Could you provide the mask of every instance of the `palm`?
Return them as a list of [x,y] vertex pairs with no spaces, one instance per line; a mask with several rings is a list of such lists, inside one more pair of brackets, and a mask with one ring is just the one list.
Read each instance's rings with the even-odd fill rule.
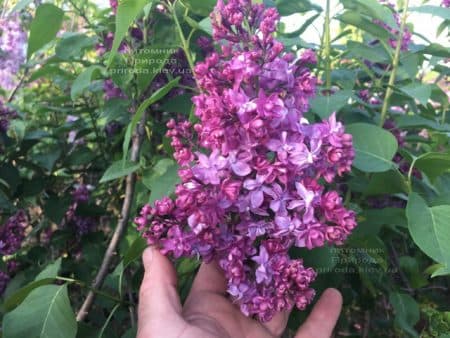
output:
[[[203,264],[194,282],[190,294],[182,308],[176,289],[176,274],[170,262],[156,251],[144,253],[144,263],[146,270],[140,293],[138,338],[241,338],[267,338],[280,337],[286,326],[289,313],[279,313],[270,322],[262,323],[244,316],[225,294],[226,282],[219,268],[214,264]],[[340,310],[341,302],[341,296],[335,291],[328,291],[329,295],[318,302],[310,317],[298,331],[296,338],[312,337],[329,338]]]

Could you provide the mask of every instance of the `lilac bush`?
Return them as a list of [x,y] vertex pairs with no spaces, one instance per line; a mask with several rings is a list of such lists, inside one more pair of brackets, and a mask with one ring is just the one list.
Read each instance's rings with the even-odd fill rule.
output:
[[25,52],[26,34],[22,29],[19,15],[15,14],[8,17],[0,18],[0,88],[8,91],[13,89],[16,83],[16,75],[25,60]]
[[284,45],[273,37],[279,17],[276,10],[246,1],[231,0],[226,3],[220,0],[211,16],[213,27],[213,37],[221,52],[209,53],[204,62],[196,63],[195,74],[202,93],[193,98],[198,123],[170,120],[168,133],[175,151],[174,156],[180,166],[179,175],[182,182],[176,188],[174,201],[168,197],[155,202],[154,208],[147,204],[135,221],[150,245],[159,246],[162,253],[175,256],[200,257],[206,262],[216,260],[225,273],[229,293],[245,315],[268,321],[278,312],[296,307],[303,310],[310,303],[315,293],[310,284],[317,275],[312,268],[304,267],[302,259],[292,259],[288,251],[294,247],[311,249],[329,244],[342,244],[356,225],[354,212],[345,208],[337,191],[329,189],[325,184],[350,171],[354,154],[351,135],[345,133],[343,125],[337,121],[334,114],[327,120],[320,123],[311,123],[303,116],[309,107],[309,101],[315,94],[316,79],[308,68],[316,62],[314,52],[307,50],[298,59],[292,53],[283,53]]

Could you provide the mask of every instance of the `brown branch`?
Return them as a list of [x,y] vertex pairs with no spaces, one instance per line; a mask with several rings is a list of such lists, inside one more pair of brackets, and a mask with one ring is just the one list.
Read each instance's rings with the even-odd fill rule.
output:
[[125,275],[127,282],[127,287],[126,291],[127,291],[128,300],[130,304],[128,308],[129,309],[131,326],[133,328],[135,328],[137,323],[136,314],[134,303],[133,290],[132,292],[131,283],[131,275],[129,270],[127,270],[126,272],[125,270]]
[[[108,273],[113,258],[116,254],[117,248],[124,234],[127,227],[134,195],[136,180],[136,173],[132,173],[127,176],[126,181],[125,197],[122,206],[121,215],[116,228],[103,258],[102,263],[92,284],[92,289],[100,289]],[[141,145],[145,134],[146,114],[145,113],[134,133],[131,154],[131,162],[138,162]],[[77,321],[79,322],[84,320],[93,304],[95,297],[95,292],[90,291],[77,314]]]

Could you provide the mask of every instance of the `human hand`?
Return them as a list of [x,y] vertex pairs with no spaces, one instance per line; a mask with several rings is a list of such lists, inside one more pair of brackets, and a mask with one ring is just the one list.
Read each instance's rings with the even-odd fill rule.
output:
[[[277,314],[272,320],[266,323],[261,323],[242,314],[237,306],[231,302],[226,293],[226,281],[220,268],[214,263],[202,264],[193,284],[189,295],[183,307],[176,289],[177,278],[175,270],[171,262],[156,249],[148,248],[143,255],[145,273],[140,290],[138,318],[138,331],[137,338],[267,338],[280,337],[285,330],[289,316],[287,312]],[[336,289],[327,289],[314,307],[309,317],[297,331],[295,338],[329,338],[339,316],[342,304],[341,294]]]

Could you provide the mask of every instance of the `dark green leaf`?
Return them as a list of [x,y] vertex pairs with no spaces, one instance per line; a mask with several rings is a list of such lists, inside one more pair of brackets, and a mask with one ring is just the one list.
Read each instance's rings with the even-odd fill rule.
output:
[[415,163],[415,167],[419,169],[423,172],[432,180],[433,180],[442,174],[450,170],[450,153],[427,153],[418,157]]
[[46,201],[44,205],[44,213],[46,217],[58,225],[62,220],[69,207],[70,201],[69,197],[66,196],[62,198],[56,195],[51,195]]
[[159,110],[167,112],[178,113],[186,115],[188,115],[191,109],[192,104],[192,95],[188,94],[184,94],[175,97],[170,100],[167,100],[159,109]]
[[369,46],[365,44],[358,42],[352,41],[348,41],[347,45],[350,55],[356,58],[361,58],[364,60],[368,60],[372,62],[384,62],[389,61],[390,58],[388,53],[386,51],[382,46]]
[[72,100],[74,100],[83,93],[83,91],[89,87],[94,76],[100,73],[100,72],[103,68],[99,66],[95,65],[91,66],[90,66],[83,71],[75,80],[72,85],[71,90],[71,96]]
[[135,163],[119,160],[119,161],[114,162],[105,172],[100,181],[100,183],[104,183],[119,178],[126,176],[134,172],[140,168],[140,165]]
[[[163,73],[163,68],[167,62],[170,55],[174,53],[175,50],[171,48],[164,48],[154,46],[156,47],[147,47],[140,51],[138,51],[135,59],[137,79],[136,79],[138,88],[140,92],[141,92],[147,89],[149,85],[157,75]],[[172,59],[174,60],[169,60],[170,62],[174,61],[178,62],[178,59]]]
[[370,17],[374,19],[377,19],[387,24],[393,28],[398,28],[398,24],[395,22],[393,14],[391,10],[385,6],[382,5],[379,1],[375,0],[342,0],[342,5],[343,3],[345,9],[349,9],[354,13],[358,13],[358,15],[365,15]]
[[137,237],[135,241],[133,242],[128,250],[125,254],[123,260],[123,267],[124,269],[132,262],[142,256],[143,251],[144,251],[147,246],[146,240],[145,239],[141,237]]
[[117,9],[116,17],[116,27],[113,44],[111,50],[108,62],[110,65],[122,41],[127,34],[129,28],[133,22],[143,10],[144,8],[151,0],[124,0],[119,2]]
[[180,79],[181,78],[177,77],[169,82],[163,87],[159,89],[151,95],[151,97],[147,99],[143,102],[141,104],[137,110],[132,120],[128,126],[125,136],[123,146],[123,158],[124,162],[127,157],[129,146],[131,139],[132,134],[136,127],[139,121],[142,117],[144,113],[149,106],[163,98],[166,95],[177,85]]
[[405,332],[414,337],[419,337],[413,326],[417,323],[420,317],[420,311],[419,306],[415,300],[409,295],[395,292],[391,292],[389,296],[389,300],[392,305],[394,309],[395,315],[395,321],[396,325]]
[[385,40],[389,38],[390,34],[383,28],[362,16],[356,12],[347,11],[337,17],[337,19],[347,24],[352,25],[360,29],[369,33],[375,37]]
[[169,159],[163,159],[158,161],[149,173],[145,174],[143,178],[143,182],[151,191],[151,195],[149,203],[153,203],[154,201],[166,196],[170,195],[174,190],[175,186],[179,181],[178,172],[178,166],[173,160]]
[[56,56],[64,60],[69,60],[75,58],[80,58],[83,56],[82,54],[85,49],[93,47],[96,41],[95,37],[90,37],[84,34],[78,33],[65,33],[61,40],[56,47],[55,52]]

